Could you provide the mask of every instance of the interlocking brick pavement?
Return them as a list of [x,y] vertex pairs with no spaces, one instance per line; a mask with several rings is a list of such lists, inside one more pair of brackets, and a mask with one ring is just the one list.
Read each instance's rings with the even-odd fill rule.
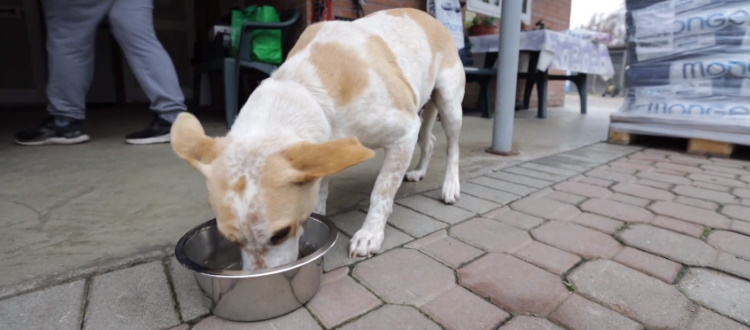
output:
[[340,240],[325,258],[323,286],[312,302],[292,313],[264,322],[236,323],[213,317],[192,276],[169,256],[146,260],[114,271],[63,280],[56,286],[34,287],[0,301],[0,328],[44,328],[57,323],[59,328],[104,327],[199,329],[401,329],[750,329],[750,175],[750,162],[688,155],[670,151],[599,144],[543,158],[463,181],[461,199],[455,206],[442,204],[439,189],[397,199],[381,253],[371,258],[348,259],[348,241],[367,215],[360,209],[330,216],[340,230]]

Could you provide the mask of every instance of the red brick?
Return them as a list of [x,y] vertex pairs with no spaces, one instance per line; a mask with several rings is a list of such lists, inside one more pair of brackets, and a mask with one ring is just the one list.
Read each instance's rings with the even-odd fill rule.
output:
[[641,172],[637,174],[639,178],[671,184],[681,184],[686,185],[691,183],[691,180],[686,177],[668,174],[651,171]]
[[580,178],[579,182],[605,187],[609,187],[616,182],[608,180],[597,178],[589,177],[585,177],[581,179]]
[[722,250],[747,259],[750,259],[750,237],[748,236],[728,231],[718,230],[711,233],[706,241],[710,245]]
[[605,234],[576,224],[553,221],[547,223],[532,231],[532,235],[539,241],[558,248],[581,256],[585,258],[592,258],[597,257],[606,258],[610,258],[617,254],[621,249],[621,245],[610,236]]
[[599,186],[578,182],[568,181],[555,185],[554,189],[561,191],[592,198],[606,198],[612,194],[610,190]]
[[617,231],[623,224],[623,222],[598,215],[590,213],[582,213],[582,214],[572,219],[570,222],[576,223],[592,229],[598,230],[607,234],[611,234]]
[[667,201],[672,200],[675,196],[670,192],[665,190],[659,189],[637,184],[618,184],[612,187],[614,191],[626,194],[645,199],[652,200],[662,200]]
[[465,222],[455,226],[450,229],[450,235],[473,246],[488,252],[494,252],[503,253],[515,251],[530,243],[531,239],[527,232],[504,224],[494,220],[482,218],[477,218]]
[[550,319],[571,329],[607,329],[630,330],[635,330],[644,329],[641,325],[617,313],[578,295],[573,294],[549,316]]
[[551,272],[560,275],[568,270],[581,260],[581,258],[577,256],[547,245],[537,242],[533,242],[513,254],[519,258]]
[[714,330],[718,329],[727,330],[748,330],[749,328],[731,319],[713,312],[707,309],[701,307],[699,308],[693,321],[688,330]]
[[492,303],[507,311],[514,313],[527,313],[539,315],[545,315],[552,311],[566,298],[568,291],[563,285],[559,277],[509,255],[491,253],[458,270],[459,284],[469,289],[481,297],[489,297]]
[[652,225],[684,234],[695,237],[701,237],[705,229],[703,226],[690,222],[683,221],[668,217],[661,216],[657,216],[651,223]]
[[526,230],[537,227],[538,225],[542,224],[545,220],[527,214],[512,210],[506,207],[504,207],[491,212],[484,215],[484,217],[496,220],[515,227]]
[[688,197],[682,196],[677,196],[674,200],[674,202],[685,205],[697,207],[707,209],[707,210],[716,211],[719,207],[717,203],[712,202],[703,200],[700,200]]
[[683,329],[687,327],[692,318],[691,310],[694,305],[674,287],[644,274],[609,260],[595,260],[584,264],[572,272],[568,277],[575,287],[577,293],[589,299],[599,302],[605,306],[625,316],[636,320],[653,329]]
[[645,199],[619,193],[616,193],[609,198],[613,201],[620,202],[631,205],[641,207],[645,207],[651,203],[652,201]]
[[673,261],[638,250],[626,246],[613,260],[629,267],[640,271],[646,274],[657,278],[669,284],[671,284],[681,270],[681,265]]
[[646,179],[639,179],[634,183],[646,186],[660,189],[667,190],[671,189],[673,186],[673,184],[657,181]]
[[750,207],[737,205],[725,205],[721,210],[722,213],[730,217],[741,220],[750,222]]
[[648,222],[655,216],[650,212],[642,208],[610,200],[602,199],[591,199],[581,204],[581,209],[584,211],[600,215],[614,219],[629,222]]
[[657,214],[668,216],[674,218],[704,225],[714,228],[729,228],[730,220],[723,216],[714,212],[704,209],[676,203],[672,202],[657,202],[649,206],[650,210]]
[[620,173],[630,175],[637,173],[639,171],[636,169],[619,166],[612,166],[612,164],[609,164],[609,165],[601,167],[599,168],[609,171],[617,172]]
[[502,321],[510,317],[511,315],[488,302],[459,286],[458,286],[428,303],[420,309],[448,330],[485,330],[494,329]]
[[515,202],[510,205],[511,208],[517,211],[541,218],[552,220],[557,220],[566,221],[580,214],[580,210],[574,206],[565,203],[541,198],[535,198],[529,197]]
[[563,329],[547,320],[543,318],[521,315],[515,317],[499,329],[504,330],[527,330],[531,329],[546,330],[563,330]]
[[684,264],[698,266],[705,266],[710,265],[718,253],[715,249],[699,239],[687,236],[649,225],[638,224],[622,231],[619,235],[624,242],[628,245],[669,259]]

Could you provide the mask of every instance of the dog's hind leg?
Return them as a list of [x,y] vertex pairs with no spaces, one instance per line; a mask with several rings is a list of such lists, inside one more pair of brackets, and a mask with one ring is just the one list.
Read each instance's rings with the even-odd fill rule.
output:
[[421,149],[419,163],[415,169],[406,173],[405,180],[413,182],[420,181],[425,177],[428,166],[433,153],[434,146],[436,138],[432,133],[432,131],[437,115],[438,110],[433,101],[431,101],[426,104],[422,117],[422,123],[419,134],[418,143]]
[[459,139],[462,123],[462,116],[463,114],[461,104],[464,96],[465,78],[465,74],[461,66],[458,65],[453,68],[444,70],[438,77],[433,100],[436,104],[447,139],[447,151],[446,170],[442,190],[442,200],[448,204],[454,204],[460,197],[459,162]]

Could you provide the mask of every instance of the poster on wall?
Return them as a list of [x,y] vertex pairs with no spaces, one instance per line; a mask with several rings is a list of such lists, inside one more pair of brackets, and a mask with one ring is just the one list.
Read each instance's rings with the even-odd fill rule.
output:
[[[481,15],[499,18],[501,17],[501,4],[502,0],[467,0],[466,9]],[[530,24],[531,14],[532,0],[520,0],[522,2],[522,13],[521,20],[526,24]]]

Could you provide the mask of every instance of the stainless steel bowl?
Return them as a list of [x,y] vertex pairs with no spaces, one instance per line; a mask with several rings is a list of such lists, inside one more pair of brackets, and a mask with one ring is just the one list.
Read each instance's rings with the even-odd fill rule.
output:
[[300,241],[300,259],[287,265],[253,271],[241,271],[242,260],[239,247],[224,238],[218,230],[215,219],[206,222],[187,232],[178,242],[175,249],[175,256],[182,265],[192,271],[203,293],[209,298],[211,303],[210,310],[214,315],[227,320],[247,322],[264,320],[280,316],[291,312],[306,304],[317,292],[321,283],[323,256],[335,243],[338,237],[338,231],[331,221],[320,215],[312,214],[303,225],[304,231]]

